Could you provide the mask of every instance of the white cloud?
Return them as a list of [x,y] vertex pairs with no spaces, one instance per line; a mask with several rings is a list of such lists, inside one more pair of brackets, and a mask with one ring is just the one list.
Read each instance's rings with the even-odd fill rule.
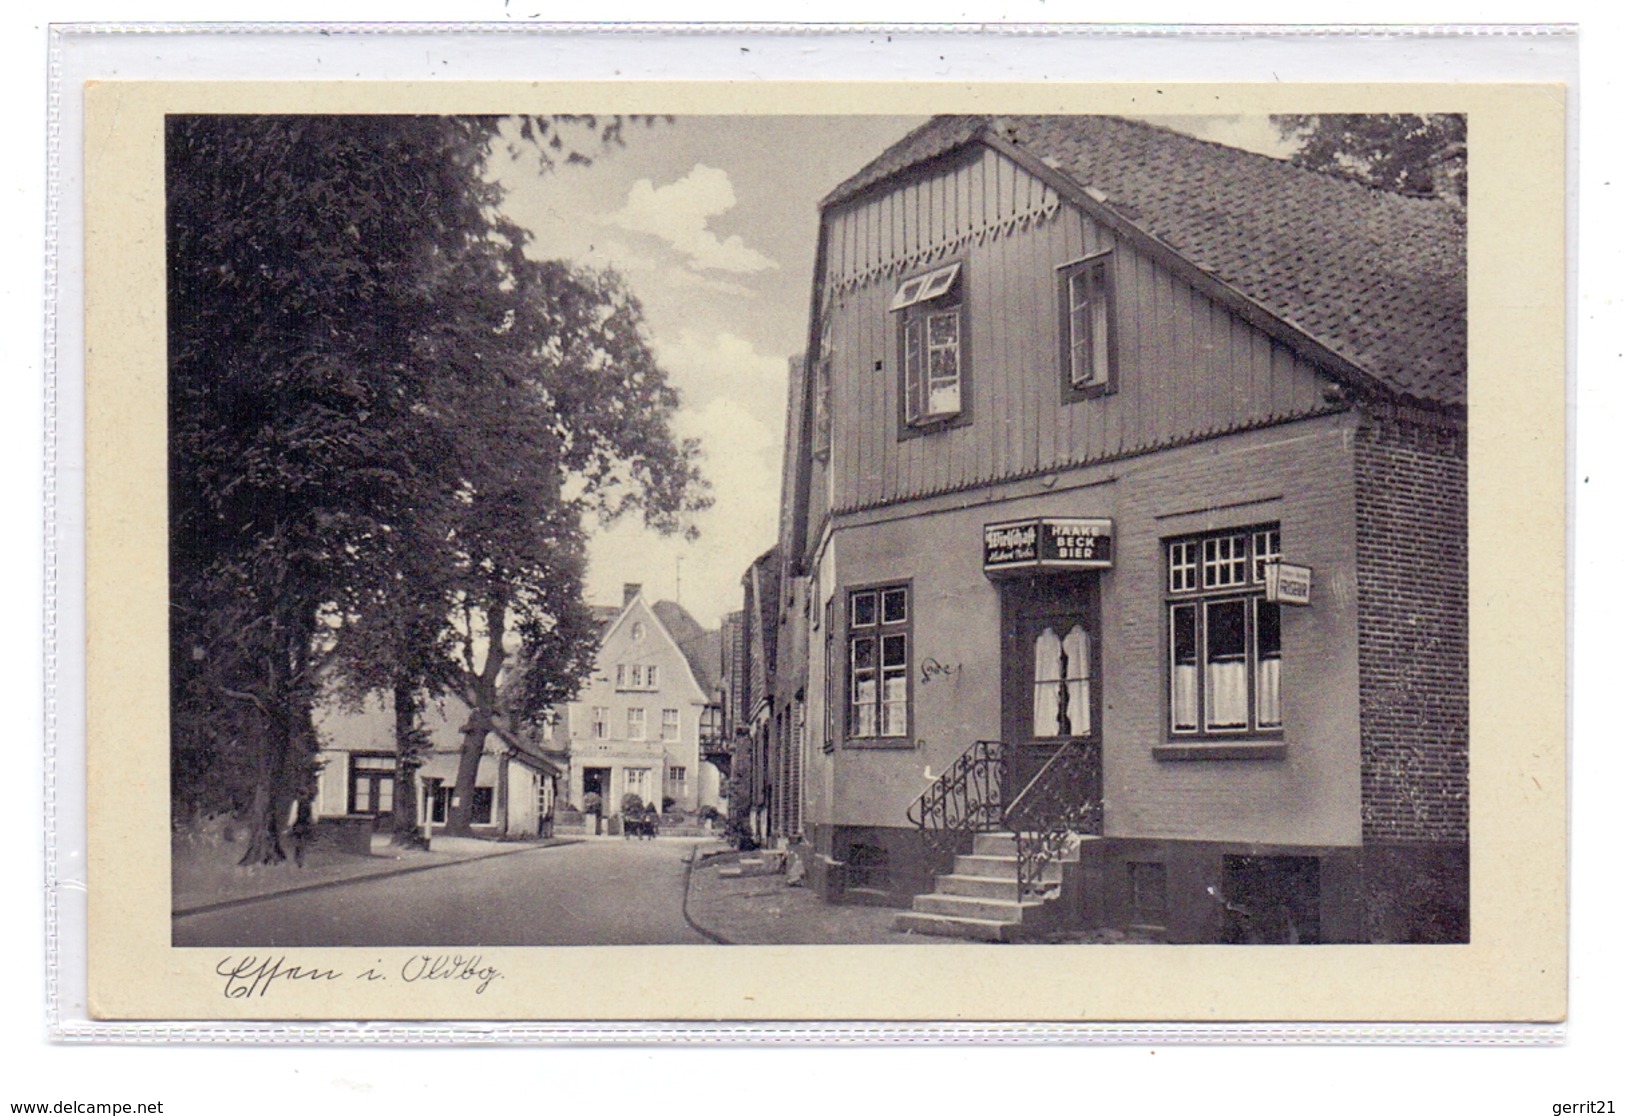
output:
[[718,395],[736,399],[753,415],[776,430],[782,428],[786,404],[788,357],[759,352],[749,340],[727,331],[713,333],[687,328],[680,330],[675,340],[657,336],[654,347],[661,364],[671,375],[672,383],[683,393],[685,406],[702,407]]
[[675,286],[694,288],[711,293],[724,295],[735,298],[753,299],[758,297],[758,291],[730,280],[718,279],[688,270],[674,268],[663,272],[663,278]]
[[690,267],[697,270],[718,270],[736,273],[752,273],[778,268],[778,263],[747,245],[737,233],[721,240],[708,226],[710,219],[730,211],[736,203],[732,182],[725,171],[698,163],[687,175],[669,184],[657,187],[647,178],[634,182],[623,209],[600,220],[615,226],[657,237],[688,257]]
[[741,579],[751,561],[774,543],[777,533],[782,442],[775,429],[734,399],[718,398],[700,408],[679,412],[674,425],[679,436],[698,437],[704,448],[700,466],[713,487],[714,504],[694,519],[700,537],[692,542],[653,533],[632,518],[593,533],[587,595],[595,602],[610,604],[619,602],[621,585],[637,581],[652,599],[678,599],[706,627],[715,627],[725,613],[741,608]]
[[659,269],[659,263],[648,255],[639,253],[620,241],[608,238],[598,238],[584,250],[575,254],[574,259],[581,264],[598,269],[613,268],[624,275],[653,273]]

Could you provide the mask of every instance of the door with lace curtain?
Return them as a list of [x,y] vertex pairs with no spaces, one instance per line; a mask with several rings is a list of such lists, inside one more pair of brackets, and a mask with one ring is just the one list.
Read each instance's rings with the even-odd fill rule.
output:
[[1007,747],[1006,802],[1020,792],[1056,751],[1070,742],[1100,739],[1100,664],[1097,574],[1088,572],[1016,580],[1005,583],[1003,591],[1002,737]]

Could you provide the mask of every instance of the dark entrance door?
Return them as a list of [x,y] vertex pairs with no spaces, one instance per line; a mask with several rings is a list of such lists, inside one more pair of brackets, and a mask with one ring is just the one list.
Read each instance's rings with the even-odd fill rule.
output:
[[609,791],[611,779],[611,769],[602,767],[583,767],[583,799],[588,795],[598,795],[600,802],[598,809],[593,812],[593,825],[595,834],[600,833],[602,829],[602,819],[606,808],[613,810],[605,800]]
[[1098,742],[1100,733],[1099,617],[1097,575],[1093,572],[1077,572],[1011,580],[1002,584],[1002,695],[1001,728],[1007,756],[1005,802],[1011,803],[1059,749],[1075,742]]

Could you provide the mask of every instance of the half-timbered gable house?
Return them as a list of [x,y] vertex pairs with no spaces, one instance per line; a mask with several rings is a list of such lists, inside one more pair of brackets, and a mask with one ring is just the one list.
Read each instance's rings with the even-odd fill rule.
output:
[[1452,940],[1466,935],[1466,706],[1465,217],[1461,199],[1402,196],[1134,121],[1100,117],[939,117],[914,130],[823,201],[805,375],[795,378],[787,452],[781,671],[794,678],[801,810],[815,885],[830,899],[913,902],[910,929],[1009,938],[1053,922],[1133,928],[1172,940]]

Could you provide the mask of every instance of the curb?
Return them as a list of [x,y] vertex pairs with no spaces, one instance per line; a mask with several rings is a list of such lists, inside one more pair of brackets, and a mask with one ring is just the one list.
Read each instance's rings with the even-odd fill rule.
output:
[[[695,848],[685,861],[684,890],[682,908],[682,916],[689,927],[715,944],[732,945],[737,943],[699,924],[690,914],[689,904],[693,871],[697,861]],[[702,860],[709,860],[725,854],[726,850],[706,855]]]
[[[298,885],[257,895],[234,898],[173,910],[170,915],[172,919],[220,911],[254,903],[353,884],[406,875],[477,861],[581,843],[569,838],[553,838],[544,843],[534,844],[433,863],[413,865]],[[686,914],[686,882],[685,878],[685,918]]]

